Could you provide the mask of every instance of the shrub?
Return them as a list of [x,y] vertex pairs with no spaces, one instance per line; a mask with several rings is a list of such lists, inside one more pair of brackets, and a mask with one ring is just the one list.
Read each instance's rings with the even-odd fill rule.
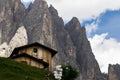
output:
[[62,66],[63,70],[63,71],[62,75],[63,73],[62,80],[75,80],[75,78],[77,78],[79,73],[76,68],[73,67],[69,64],[65,65]]

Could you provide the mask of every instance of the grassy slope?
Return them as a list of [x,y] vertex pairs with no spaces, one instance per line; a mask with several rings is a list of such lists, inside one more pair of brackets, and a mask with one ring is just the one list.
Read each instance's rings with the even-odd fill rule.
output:
[[[0,80],[48,80],[46,76],[44,76],[50,72],[48,72],[42,69],[34,68],[36,67],[31,67],[27,65],[13,61],[13,60],[2,58],[0,58]],[[50,76],[49,80],[50,78],[50,80],[54,80],[52,76]]]

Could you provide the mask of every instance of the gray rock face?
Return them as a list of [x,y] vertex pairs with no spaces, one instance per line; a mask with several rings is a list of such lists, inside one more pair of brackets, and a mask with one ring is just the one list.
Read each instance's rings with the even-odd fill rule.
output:
[[31,4],[29,9],[28,10],[28,11],[24,20],[24,24],[26,28],[28,36],[28,43],[39,42],[47,46],[55,49],[59,52],[55,57],[53,60],[53,66],[58,64],[69,63],[69,61],[72,65],[73,63],[77,68],[76,61],[76,54],[75,56],[76,52],[75,47],[73,45],[69,35],[64,28],[64,23],[61,17],[60,19],[57,12],[51,5],[48,9],[48,7],[47,3],[43,0],[37,0],[32,4]]
[[57,58],[56,56],[57,59],[53,61],[56,63],[58,62],[63,63],[70,63],[77,67],[76,60],[76,49],[72,42],[70,37],[66,30],[64,28],[64,23],[62,19],[62,18],[59,17],[57,12],[55,8],[54,10],[54,7],[50,6],[49,9],[49,10],[51,14],[52,27],[53,25],[52,29],[53,33],[53,42],[54,42],[56,47],[59,53]]
[[108,80],[120,80],[120,65],[118,64],[114,65],[109,65],[108,74]]
[[[42,0],[37,0],[32,4],[31,4],[29,9],[24,20],[24,24],[26,28],[28,36],[28,42],[31,43],[35,42],[39,42],[44,44],[45,43],[51,45],[50,43],[52,39],[51,33],[52,33],[51,29],[49,28],[53,27],[51,25],[51,19],[50,14],[48,10],[48,7],[46,2]],[[50,42],[46,42],[48,41],[48,38]]]
[[79,65],[79,68],[81,72],[81,80],[101,80],[100,75],[101,77],[101,72],[99,68],[98,64],[92,52],[89,41],[88,40],[86,37],[86,34],[85,29],[83,26],[82,28],[77,18],[74,17],[71,21],[66,24],[65,28],[68,32],[69,33],[73,43],[74,43],[74,46],[76,46],[76,52],[77,50],[76,55],[77,56],[76,59]]
[[22,23],[20,22],[24,19],[23,18],[25,11],[25,9],[23,5],[20,0],[0,0],[0,31],[1,29],[0,33],[1,31],[0,35],[1,33],[1,38],[0,42],[2,42],[0,44],[4,42],[9,42],[12,37],[15,33],[18,28],[18,26]]

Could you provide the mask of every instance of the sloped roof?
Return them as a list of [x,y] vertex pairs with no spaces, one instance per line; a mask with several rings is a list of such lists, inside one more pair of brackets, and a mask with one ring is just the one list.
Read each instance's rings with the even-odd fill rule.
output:
[[52,56],[53,57],[57,52],[57,51],[53,49],[43,45],[37,42],[30,44],[19,47],[15,48],[10,56],[11,58],[14,54],[18,54],[18,52],[21,48],[22,49],[33,46],[39,46],[46,49],[51,52]]

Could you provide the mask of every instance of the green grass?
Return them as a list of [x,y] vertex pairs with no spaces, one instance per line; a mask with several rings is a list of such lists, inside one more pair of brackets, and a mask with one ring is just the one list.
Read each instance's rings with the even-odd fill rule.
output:
[[43,69],[41,69],[33,67],[28,66],[28,65],[17,62],[10,59],[2,58],[0,58],[0,80],[48,80],[48,78],[45,76],[48,74],[51,74],[49,78],[49,79],[50,80],[55,80],[52,74],[49,72]]

